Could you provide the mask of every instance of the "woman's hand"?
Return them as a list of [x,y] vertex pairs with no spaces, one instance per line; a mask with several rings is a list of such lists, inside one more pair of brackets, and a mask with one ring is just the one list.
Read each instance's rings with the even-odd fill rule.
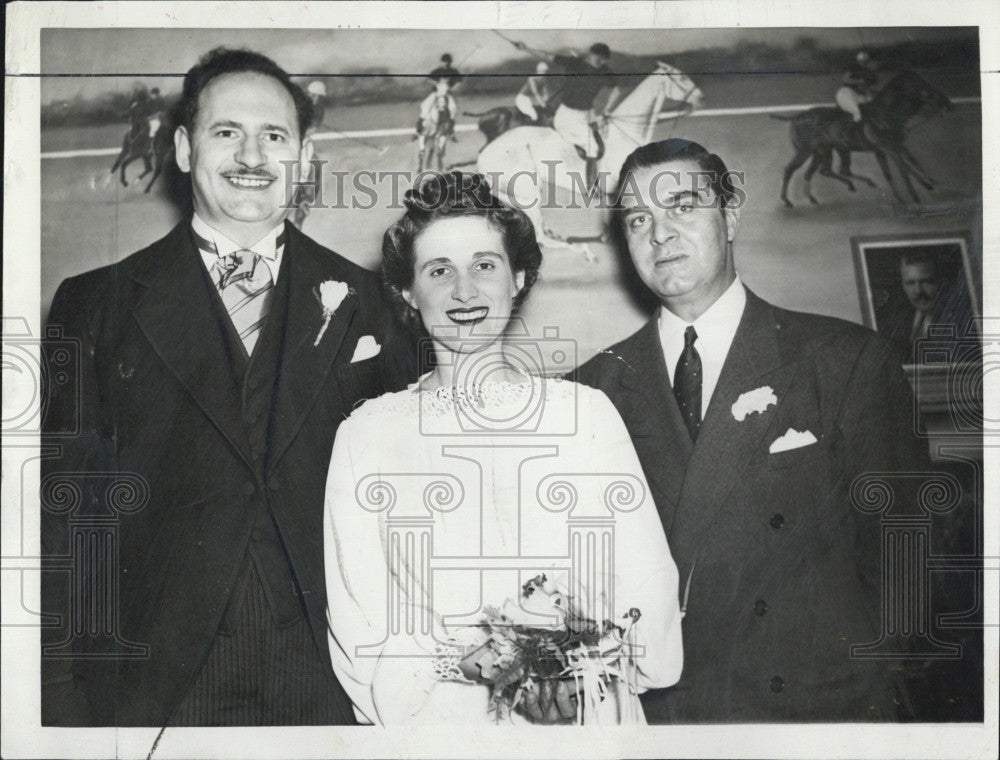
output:
[[546,724],[564,723],[575,720],[577,713],[577,705],[578,695],[573,684],[567,680],[543,679],[539,682],[539,687],[537,691],[533,688],[524,692],[524,707],[527,714],[537,723]]

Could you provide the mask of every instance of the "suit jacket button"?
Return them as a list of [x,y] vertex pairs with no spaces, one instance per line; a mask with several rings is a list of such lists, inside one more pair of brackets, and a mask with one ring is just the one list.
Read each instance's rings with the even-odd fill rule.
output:
[[782,692],[785,684],[784,680],[779,676],[774,676],[770,682],[770,688],[772,692],[777,693]]
[[273,478],[268,481],[268,488],[272,491],[277,492],[280,488],[280,482],[277,478]]
[[770,521],[770,526],[775,529],[780,529],[784,525],[785,519],[782,514],[776,513],[771,516]]
[[255,486],[253,482],[248,480],[243,485],[243,493],[248,496],[253,494],[255,491]]
[[765,615],[768,610],[768,606],[766,602],[762,599],[758,599],[754,605],[754,612],[757,616],[761,617]]
[[255,425],[259,417],[251,412],[246,414],[245,419],[246,423],[250,425]]

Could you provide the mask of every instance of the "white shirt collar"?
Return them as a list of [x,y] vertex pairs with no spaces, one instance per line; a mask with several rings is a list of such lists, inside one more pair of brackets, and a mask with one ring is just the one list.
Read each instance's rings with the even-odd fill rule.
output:
[[701,315],[691,324],[661,306],[658,318],[658,327],[668,373],[672,384],[677,362],[684,347],[684,333],[687,327],[693,325],[697,334],[696,348],[702,361],[703,371],[702,407],[705,414],[744,311],[746,303],[746,291],[738,275],[724,293]]
[[677,332],[683,341],[683,335],[687,327],[694,325],[699,341],[707,345],[725,345],[727,349],[737,328],[746,303],[746,293],[738,274],[734,281],[714,303],[692,323],[685,321],[663,306],[660,307],[659,326],[661,334]]
[[195,213],[192,217],[191,224],[194,233],[199,237],[214,244],[215,252],[198,248],[206,267],[210,270],[218,258],[240,250],[250,250],[261,256],[271,271],[272,279],[277,282],[281,259],[284,250],[283,237],[279,246],[279,238],[284,230],[284,220],[277,225],[251,246],[245,247],[236,243],[222,233],[212,227]]

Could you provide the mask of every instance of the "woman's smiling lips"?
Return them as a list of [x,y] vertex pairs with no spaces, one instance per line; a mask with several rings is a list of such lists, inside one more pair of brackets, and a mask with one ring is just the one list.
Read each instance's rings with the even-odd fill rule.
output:
[[448,310],[446,313],[449,318],[457,324],[464,325],[473,325],[482,322],[487,316],[489,311],[487,307],[470,307],[466,308],[459,308]]

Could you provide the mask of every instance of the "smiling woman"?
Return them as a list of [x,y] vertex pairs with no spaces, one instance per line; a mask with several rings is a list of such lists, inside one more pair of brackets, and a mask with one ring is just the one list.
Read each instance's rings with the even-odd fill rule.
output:
[[[364,403],[340,426],[329,470],[324,531],[331,659],[360,721],[390,726],[411,723],[448,726],[502,722],[642,723],[638,691],[674,684],[681,668],[680,615],[676,600],[677,572],[626,426],[604,393],[569,381],[539,376],[540,364],[532,359],[553,339],[547,334],[539,340],[507,326],[536,279],[542,259],[531,223],[523,212],[500,204],[481,176],[456,173],[431,176],[406,194],[406,213],[385,233],[383,276],[404,317],[426,328],[436,366],[408,389]],[[534,652],[529,664],[518,665],[502,641],[490,637],[488,614],[502,608],[491,624],[504,631],[514,616],[523,623],[522,654]],[[541,611],[527,600],[536,586],[569,603]],[[607,633],[601,644],[585,644],[574,626]],[[538,642],[577,642],[543,649]]]
[[[404,319],[415,325],[419,318],[431,339],[436,357],[436,371],[428,381],[450,386],[455,382],[450,370],[462,364],[448,354],[478,354],[476,364],[482,366],[487,351],[496,356],[495,365],[507,375],[510,368],[503,357],[502,337],[510,319],[535,282],[542,258],[530,220],[519,210],[500,204],[481,175],[455,172],[446,175],[432,174],[405,195],[407,212],[386,231],[383,243],[383,277]],[[515,373],[505,378],[516,381]]]

